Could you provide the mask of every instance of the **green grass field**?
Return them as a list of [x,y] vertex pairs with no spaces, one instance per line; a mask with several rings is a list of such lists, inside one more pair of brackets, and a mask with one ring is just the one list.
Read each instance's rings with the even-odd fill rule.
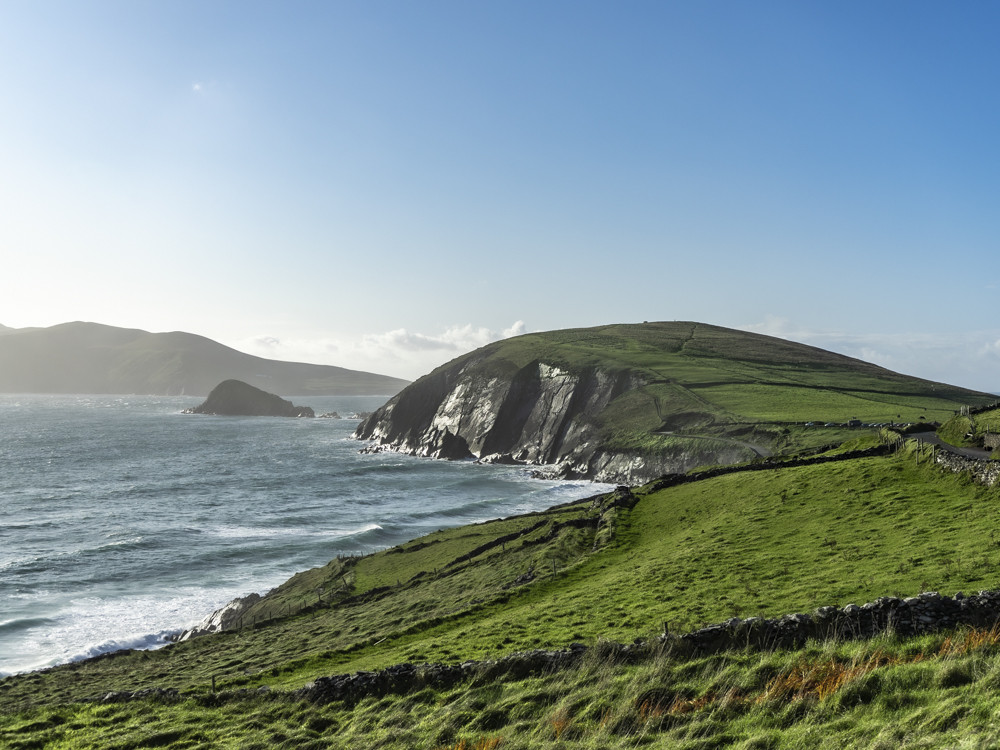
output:
[[[915,450],[896,455],[731,474],[656,491],[637,487],[631,509],[605,496],[532,515],[444,531],[368,557],[340,560],[296,576],[247,614],[260,620],[256,626],[180,643],[155,652],[135,652],[0,680],[0,743],[15,747],[621,747],[642,746],[713,747],[728,743],[747,747],[876,746],[953,747],[959,741],[995,738],[993,686],[1000,676],[996,639],[984,636],[967,648],[942,646],[972,635],[955,634],[855,643],[814,643],[801,650],[767,653],[737,652],[697,658],[679,653],[657,653],[635,665],[603,660],[597,647],[579,669],[534,678],[467,685],[320,707],[283,697],[316,677],[411,662],[461,662],[530,649],[651,638],[667,623],[673,633],[736,616],[775,615],[928,590],[950,594],[998,587],[1000,507],[994,490],[941,470]],[[81,702],[110,691],[176,687],[183,698],[174,704],[148,700],[109,705]],[[270,689],[268,696],[212,698],[212,677],[219,691]]]
[[337,702],[319,706],[283,696],[193,696],[174,702],[83,705],[34,709],[15,717],[0,717],[0,740],[11,749],[198,747],[258,749],[273,748],[445,748],[449,749],[663,747],[705,750],[712,748],[919,748],[994,747],[1000,739],[996,718],[1000,705],[999,632],[967,630],[903,641],[888,636],[858,643],[810,643],[798,651],[730,652],[698,657],[657,649],[633,663],[621,663],[608,649],[594,648],[578,667],[549,674],[501,681],[476,679],[447,689],[419,689],[403,695],[369,697],[350,707]]

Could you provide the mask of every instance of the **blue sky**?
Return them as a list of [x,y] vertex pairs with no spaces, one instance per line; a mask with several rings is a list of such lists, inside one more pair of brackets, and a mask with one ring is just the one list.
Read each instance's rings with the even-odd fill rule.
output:
[[511,333],[644,320],[694,320],[770,333],[858,356],[910,374],[1000,391],[1000,321],[994,256],[1000,231],[1000,193],[998,4],[986,2],[469,2],[20,2],[0,0],[0,323],[18,328],[81,320],[154,330],[188,330],[264,356],[335,364],[412,378],[474,346]]

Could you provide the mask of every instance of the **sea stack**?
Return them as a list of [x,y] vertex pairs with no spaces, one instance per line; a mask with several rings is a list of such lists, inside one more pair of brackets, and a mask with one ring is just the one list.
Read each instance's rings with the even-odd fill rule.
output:
[[315,417],[314,410],[307,406],[295,406],[289,401],[238,380],[230,379],[222,382],[213,389],[205,401],[197,407],[185,410],[185,413],[237,416]]

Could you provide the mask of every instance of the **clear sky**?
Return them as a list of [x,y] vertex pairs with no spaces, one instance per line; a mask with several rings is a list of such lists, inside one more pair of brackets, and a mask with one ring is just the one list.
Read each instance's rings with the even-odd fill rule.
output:
[[1000,187],[1000,3],[974,1],[741,2],[342,0],[315,2],[84,0],[0,1],[0,324],[19,328],[83,320],[156,331],[186,330],[262,356],[327,363],[412,378],[468,349],[509,333],[647,320],[693,320],[771,333],[864,358],[905,373],[1000,392],[1000,295],[996,265]]

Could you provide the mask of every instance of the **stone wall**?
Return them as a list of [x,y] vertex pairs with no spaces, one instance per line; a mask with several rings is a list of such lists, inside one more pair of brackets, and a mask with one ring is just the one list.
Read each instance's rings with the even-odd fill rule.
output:
[[1000,589],[965,596],[960,591],[952,598],[932,591],[906,598],[884,597],[862,605],[849,604],[841,608],[831,606],[821,607],[812,614],[796,613],[773,619],[754,617],[743,620],[736,618],[679,636],[679,640],[701,650],[713,650],[736,647],[770,648],[798,646],[810,639],[833,639],[846,640],[866,638],[888,631],[907,636],[954,628],[958,626],[992,627],[1000,621]]
[[[685,634],[665,633],[654,640],[623,644],[601,642],[596,646],[605,656],[620,661],[640,661],[668,648],[684,653],[694,654],[736,648],[768,649],[797,647],[812,639],[857,640],[888,632],[909,636],[966,626],[990,628],[1000,623],[1000,589],[965,596],[961,592],[950,598],[933,591],[906,598],[885,597],[861,605],[849,604],[843,607],[825,606],[810,614],[797,613],[775,618],[735,618]],[[517,679],[567,668],[577,664],[589,648],[580,643],[563,650],[539,650],[515,654],[491,661],[470,661],[459,664],[402,664],[383,670],[319,678],[295,694],[299,697],[322,703],[338,700],[353,703],[366,696],[406,692],[423,686],[446,687],[467,680]]]
[[995,486],[1000,479],[1000,461],[979,460],[966,458],[944,450],[940,450],[935,453],[934,461],[941,466],[954,472],[962,472],[970,474],[976,481],[991,487]]
[[[965,626],[991,628],[1000,624],[1000,589],[947,597],[933,591],[906,598],[884,597],[865,604],[821,607],[811,614],[797,613],[775,618],[735,618],[685,634],[665,633],[653,639],[626,644],[599,642],[594,648],[576,643],[564,649],[523,651],[496,659],[458,663],[400,664],[381,670],[321,677],[290,696],[323,704],[339,700],[351,705],[366,697],[405,693],[425,687],[445,688],[463,681],[484,682],[501,679],[520,679],[576,666],[587,652],[597,648],[599,656],[621,662],[638,662],[669,649],[681,654],[696,654],[729,649],[768,649],[797,647],[812,639],[857,640],[888,632],[908,636]],[[110,692],[93,699],[101,703],[147,699],[166,701],[181,699],[176,690],[156,687],[133,692]],[[206,697],[220,701],[253,698],[272,691],[264,687],[212,694]],[[275,696],[289,694],[273,691]]]

